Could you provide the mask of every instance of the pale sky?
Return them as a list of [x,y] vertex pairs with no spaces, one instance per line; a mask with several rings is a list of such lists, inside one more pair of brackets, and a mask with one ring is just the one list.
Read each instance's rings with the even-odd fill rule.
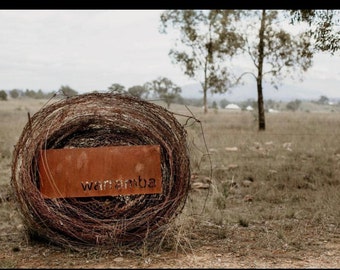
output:
[[[49,92],[58,90],[63,85],[68,85],[79,93],[83,93],[95,90],[105,90],[114,83],[118,83],[128,88],[135,85],[142,85],[146,82],[154,80],[160,76],[169,78],[177,85],[182,86],[196,82],[185,76],[178,65],[172,64],[168,54],[174,43],[174,36],[167,34],[160,34],[158,30],[162,10],[0,10],[0,34],[1,38],[0,47],[0,89],[8,90],[15,89],[26,89],[41,90]],[[315,55],[313,67],[304,76],[304,82],[286,82],[299,90],[324,95],[331,97],[340,98],[340,55],[333,56],[326,55]]]

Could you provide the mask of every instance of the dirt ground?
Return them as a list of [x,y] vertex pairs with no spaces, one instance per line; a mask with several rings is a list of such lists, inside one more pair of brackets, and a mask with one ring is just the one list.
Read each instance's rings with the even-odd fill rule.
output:
[[324,268],[339,268],[340,264],[340,254],[339,256],[340,245],[326,241],[322,241],[318,246],[314,247],[307,251],[265,250],[252,250],[243,245],[239,251],[235,252],[229,250],[228,245],[222,242],[208,243],[198,247],[187,253],[180,252],[176,254],[174,251],[154,254],[143,257],[139,255],[135,255],[132,250],[130,253],[117,255],[117,254],[104,253],[93,255],[80,254],[49,247],[49,246],[38,244],[16,247],[13,242],[2,245],[0,259],[3,268]]
[[259,224],[250,225],[246,227],[235,225],[223,228],[225,234],[221,237],[221,228],[215,225],[208,224],[197,227],[190,235],[190,245],[178,247],[177,251],[173,249],[156,252],[146,252],[141,249],[129,250],[90,250],[86,252],[75,252],[41,242],[28,240],[21,225],[1,229],[0,268],[324,268],[340,268],[340,234],[336,231],[316,232],[315,228],[307,226],[301,238],[306,240],[301,244],[299,238],[294,245],[276,245],[270,244],[262,246],[255,242],[264,238],[277,229],[278,224]]

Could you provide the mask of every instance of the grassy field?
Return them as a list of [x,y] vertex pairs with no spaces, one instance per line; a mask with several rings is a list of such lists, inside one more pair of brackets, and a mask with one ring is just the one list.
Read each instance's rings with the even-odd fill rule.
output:
[[[339,262],[340,227],[340,111],[309,111],[266,113],[266,130],[260,132],[254,113],[245,111],[233,112],[211,110],[205,115],[200,108],[172,104],[170,108],[188,132],[188,144],[190,155],[192,186],[184,210],[168,233],[167,242],[156,248],[188,254],[207,246],[217,254],[235,254],[239,257],[246,256],[265,257],[273,260],[277,256],[285,256],[297,260],[302,253],[317,256],[325,252],[330,252],[330,261]],[[12,199],[10,183],[12,151],[28,118],[28,112],[32,115],[40,109],[46,101],[28,99],[1,101],[0,106],[0,238],[1,243],[0,268],[19,267],[30,265],[24,258],[29,252],[33,252],[30,241],[25,237],[22,222]],[[69,260],[54,267],[71,267],[73,263]],[[143,258],[152,251],[145,250],[137,255]],[[41,262],[32,266],[45,266]],[[163,266],[149,264],[148,267]],[[97,255],[91,259],[100,260]],[[194,116],[189,120],[187,116]],[[50,263],[47,267],[53,267]]]

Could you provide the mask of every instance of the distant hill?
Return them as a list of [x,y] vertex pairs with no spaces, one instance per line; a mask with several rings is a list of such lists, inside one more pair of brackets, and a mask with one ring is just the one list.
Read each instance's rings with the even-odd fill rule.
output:
[[[264,84],[263,91],[264,99],[266,100],[271,99],[275,101],[281,101],[286,102],[298,99],[301,100],[317,100],[323,95],[327,96],[331,100],[335,102],[340,101],[340,92],[338,97],[331,97],[326,95],[320,91],[315,90],[305,89],[302,84],[290,85],[285,85],[281,87],[277,90],[271,85]],[[217,94],[211,95],[211,93],[208,93],[208,102],[213,100],[218,101],[222,99],[225,99],[232,102],[237,102],[244,101],[248,99],[252,99],[257,100],[257,90],[255,84],[251,85],[245,85],[234,88],[223,94]],[[203,94],[202,87],[198,84],[191,84],[182,86],[182,91],[181,96],[185,98],[191,98],[195,99],[199,98],[203,98]]]

